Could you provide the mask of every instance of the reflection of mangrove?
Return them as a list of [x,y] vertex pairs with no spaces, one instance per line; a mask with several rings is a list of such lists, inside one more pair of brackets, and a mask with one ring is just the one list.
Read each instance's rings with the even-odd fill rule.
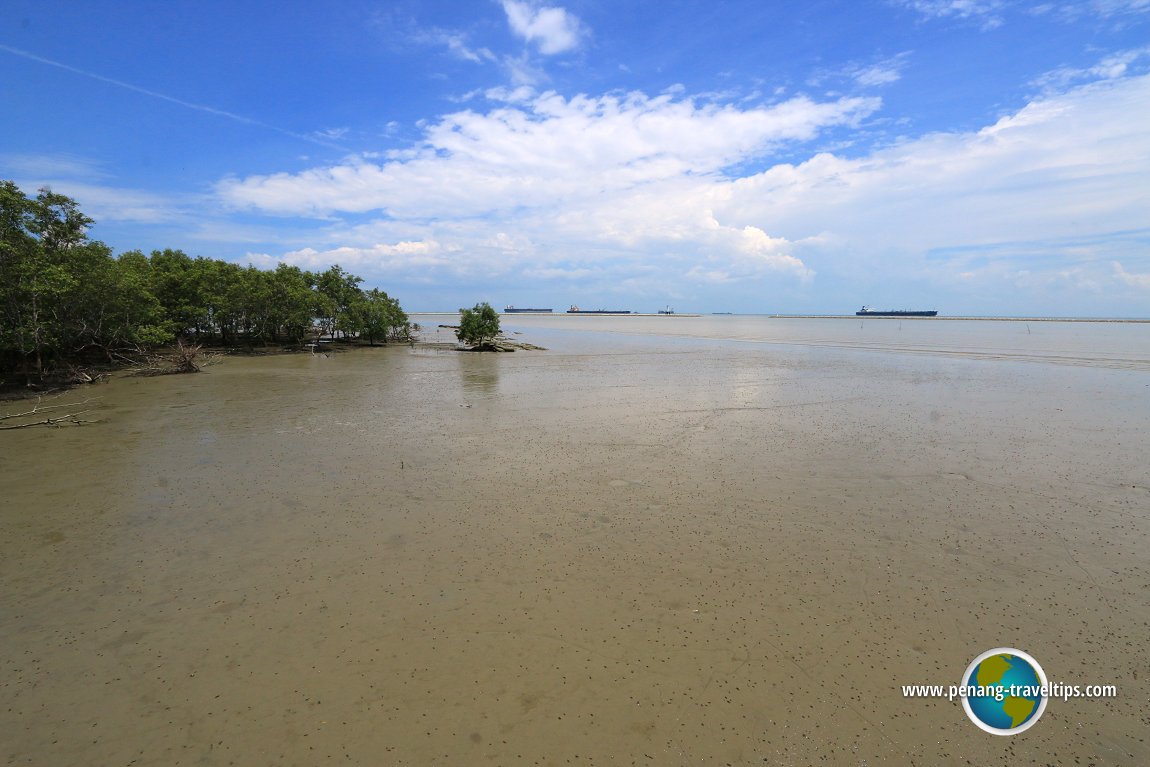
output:
[[483,370],[469,369],[464,370],[462,382],[464,391],[471,393],[493,394],[497,392],[499,379],[498,368],[494,366]]

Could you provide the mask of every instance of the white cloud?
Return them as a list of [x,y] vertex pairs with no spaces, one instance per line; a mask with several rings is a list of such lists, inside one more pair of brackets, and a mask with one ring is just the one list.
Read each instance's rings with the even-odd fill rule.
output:
[[340,127],[336,128],[329,128],[315,131],[313,135],[323,139],[338,140],[343,139],[349,133],[350,129],[346,127]]
[[703,262],[693,264],[685,276],[690,280],[711,283],[722,283],[760,279],[774,275],[786,275],[807,283],[816,275],[803,261],[793,255],[795,244],[783,238],[772,237],[758,227],[749,224],[740,228],[722,225],[712,217],[709,224],[710,236],[699,236],[709,254]]
[[551,55],[573,50],[578,47],[583,36],[582,26],[577,18],[561,7],[541,6],[518,0],[503,0],[502,5],[512,30],[518,36],[530,43],[535,43],[542,54]]
[[[1032,296],[1039,311],[1064,313],[1100,290],[1114,291],[1105,311],[1131,311],[1137,300],[1129,289],[1141,286],[1140,275],[1150,270],[1145,212],[1150,204],[1150,131],[1135,117],[1150,100],[1150,75],[1092,84],[1039,100],[979,131],[927,135],[853,159],[823,153],[796,165],[782,165],[714,190],[713,210],[722,222],[761,222],[764,230],[795,243],[791,251],[824,280],[829,277],[853,286],[928,285],[932,294],[961,294],[963,303],[1003,306]],[[1116,257],[1129,265],[1128,279],[1109,267]]]
[[1150,273],[1130,273],[1125,270],[1120,262],[1115,261],[1112,265],[1115,274],[1121,282],[1129,286],[1150,291]]
[[751,271],[756,272],[762,269],[793,272],[804,279],[811,279],[814,275],[813,271],[806,267],[802,261],[790,254],[791,244],[784,238],[772,237],[758,227],[747,225],[742,228],[734,248],[743,258],[744,263],[753,265]]
[[887,85],[898,81],[901,77],[901,71],[903,63],[902,59],[892,59],[862,68],[853,73],[855,79],[860,85],[869,86]]
[[928,19],[944,19],[951,18],[963,20],[971,19],[981,21],[984,29],[993,29],[1003,25],[1006,11],[1014,10],[1035,15],[1051,15],[1064,21],[1073,23],[1089,16],[1109,20],[1141,14],[1150,13],[1150,0],[1062,0],[1033,4],[1015,0],[889,0],[895,4],[912,9]]
[[450,253],[437,242],[430,241],[402,241],[391,244],[379,243],[367,247],[345,246],[320,250],[309,247],[285,253],[281,256],[274,257],[268,254],[252,253],[246,255],[254,263],[274,263],[281,261],[311,270],[324,269],[335,263],[350,269],[370,267],[372,271],[383,271],[431,268],[446,266],[451,264]]
[[[1130,297],[1150,268],[1144,210],[1150,209],[1150,132],[1137,117],[1150,100],[1150,76],[1124,75],[1047,94],[978,131],[932,133],[850,158],[823,151],[794,164],[769,164],[770,153],[786,144],[789,153],[833,127],[856,124],[880,106],[876,99],[814,100],[802,97],[769,106],[747,107],[701,101],[679,94],[613,94],[567,98],[526,89],[489,91],[489,111],[464,110],[426,126],[422,144],[385,161],[354,161],[298,173],[233,179],[220,183],[218,193],[232,204],[279,214],[325,215],[332,221],[309,249],[291,251],[287,259],[315,267],[336,262],[417,280],[576,280],[608,292],[647,284],[649,294],[719,285],[733,292],[766,282],[796,287],[838,281],[852,291],[866,285],[911,280],[944,291],[992,292],[1063,291],[1068,295],[1112,288]],[[340,224],[342,214],[383,214],[353,226]],[[739,171],[751,161],[767,164],[760,172]]]
[[853,160],[822,153],[799,165],[781,165],[735,183],[725,205],[716,206],[716,215],[777,222],[775,233],[809,235],[827,228],[922,251],[946,243],[970,243],[1080,235],[1085,231],[1120,231],[1144,226],[1142,210],[1150,208],[1150,135],[1140,121],[1130,119],[1150,97],[1150,76],[1080,87],[1066,94],[1037,101],[976,133],[938,133],[905,142]]
[[1064,67],[1046,73],[1035,82],[1046,90],[1061,90],[1076,82],[1116,79],[1129,75],[1138,63],[1150,57],[1150,46],[1141,48],[1113,53],[1092,66],[1083,68]]
[[736,278],[728,272],[717,269],[707,269],[701,266],[694,266],[685,275],[689,280],[713,284],[724,284],[734,282]]
[[828,127],[853,124],[879,106],[877,99],[845,98],[821,103],[802,96],[773,106],[740,109],[731,105],[703,104],[669,95],[651,97],[638,93],[567,99],[552,92],[537,94],[522,90],[506,94],[508,101],[483,114],[468,110],[449,115],[428,128],[422,146],[383,165],[359,161],[297,173],[224,180],[217,189],[227,201],[276,213],[313,215],[381,210],[395,217],[475,216],[596,196],[661,180],[718,173],[724,166],[762,155],[782,142],[809,139]]
[[1112,15],[1126,13],[1146,13],[1150,12],[1150,0],[1094,0],[1094,4],[1100,12],[1106,15]]
[[0,153],[0,169],[4,176],[10,178],[18,176],[42,179],[55,178],[90,179],[104,178],[108,175],[102,164],[93,160],[68,154],[42,154]]
[[583,268],[572,268],[548,267],[546,268],[530,268],[523,271],[523,276],[532,280],[582,280],[596,277],[597,273],[593,269]]
[[548,80],[545,72],[525,53],[520,57],[504,56],[501,62],[510,82],[519,87],[533,87]]
[[1009,4],[1004,0],[893,0],[898,4],[916,11],[929,19],[953,18],[962,19],[979,19],[985,28],[993,28],[1002,25],[1001,11]]
[[[147,191],[98,184],[99,174],[89,173],[87,166],[82,162],[73,167],[69,162],[47,162],[27,164],[23,170],[64,173],[63,178],[37,174],[15,178],[16,183],[27,193],[34,196],[34,191],[44,186],[77,201],[83,213],[101,224],[117,224],[121,223],[152,224],[187,222],[191,215],[187,209],[189,205],[201,203],[202,199],[195,196],[169,197]],[[73,169],[80,180],[70,176]],[[90,175],[95,175],[91,182],[86,177]]]
[[483,47],[473,49],[468,44],[466,40],[462,35],[454,34],[449,34],[443,37],[443,41],[448,47],[450,51],[460,58],[476,63],[481,63],[485,61],[494,61],[496,57],[491,51]]
[[418,43],[445,47],[452,54],[457,58],[474,63],[495,62],[497,58],[488,48],[472,46],[467,35],[462,32],[433,28],[413,33],[410,39]]
[[75,199],[80,203],[85,213],[100,223],[112,223],[127,222],[153,224],[186,221],[191,214],[184,206],[194,200],[188,199],[181,201],[146,191],[69,182],[62,182],[53,186],[55,190]]
[[784,142],[809,140],[830,127],[853,124],[879,107],[878,99],[845,98],[821,103],[801,96],[775,105],[747,108],[704,102],[669,94],[651,97],[638,93],[572,98],[520,89],[487,93],[495,102],[490,112],[460,111],[427,128],[423,145],[381,164],[359,160],[306,172],[227,180],[218,189],[229,202],[275,213],[331,216],[380,210],[388,216],[377,223],[352,230],[334,228],[329,234],[355,250],[289,253],[292,263],[365,263],[377,258],[381,269],[392,270],[413,259],[377,245],[418,230],[419,222],[434,221],[435,239],[459,243],[460,257],[420,262],[420,266],[459,275],[483,266],[484,274],[523,274],[526,270],[555,269],[581,275],[589,262],[605,269],[607,262],[660,247],[673,254],[683,271],[718,256],[730,273],[744,277],[785,276],[806,280],[814,274],[788,249],[790,244],[744,223],[718,224],[707,212],[707,190],[723,177],[724,167],[763,155]]
[[841,68],[821,71],[808,81],[813,85],[821,85],[832,79],[846,78],[865,88],[888,85],[901,79],[902,71],[908,62],[909,54],[904,53],[878,61],[869,63],[852,62]]

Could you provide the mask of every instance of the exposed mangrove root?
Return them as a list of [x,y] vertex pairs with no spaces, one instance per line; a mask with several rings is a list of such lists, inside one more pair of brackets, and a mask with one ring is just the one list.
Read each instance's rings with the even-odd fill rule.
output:
[[513,352],[517,350],[546,350],[546,348],[523,342],[513,341],[503,337],[491,341],[485,342],[472,347],[460,348],[461,351],[485,352]]
[[[504,335],[500,335],[494,339],[471,346],[456,346],[457,351],[490,352],[513,352],[517,350],[546,350],[546,348],[532,344],[511,339]],[[457,330],[461,326],[446,324],[440,324],[438,328]],[[514,335],[522,335],[517,330]]]
[[216,361],[219,355],[203,352],[202,346],[198,344],[185,344],[182,340],[178,340],[175,350],[165,354],[149,355],[143,364],[131,369],[131,374],[139,376],[151,376],[200,372],[202,368]]

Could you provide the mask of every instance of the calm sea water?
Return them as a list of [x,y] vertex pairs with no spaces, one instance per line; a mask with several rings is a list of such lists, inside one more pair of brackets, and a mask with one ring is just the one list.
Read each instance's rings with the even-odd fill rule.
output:
[[[503,315],[502,326],[505,330],[524,332],[539,344],[557,343],[599,351],[622,342],[621,336],[678,338],[780,345],[814,346],[923,355],[1009,360],[1123,369],[1150,370],[1150,322],[1118,322],[841,318],[785,318],[754,315],[652,316],[572,316],[565,314],[550,315]],[[415,320],[428,327],[457,321],[457,315],[416,315]]]

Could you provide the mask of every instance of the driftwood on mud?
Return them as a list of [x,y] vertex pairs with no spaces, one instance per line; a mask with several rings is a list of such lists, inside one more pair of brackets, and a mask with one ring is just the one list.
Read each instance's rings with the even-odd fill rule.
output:
[[0,414],[0,430],[12,430],[43,426],[79,425],[96,423],[96,419],[85,419],[81,417],[93,411],[95,407],[83,407],[94,401],[91,397],[82,401],[43,405],[40,397],[36,399],[36,404],[29,410],[16,413]]
[[64,383],[77,386],[96,383],[108,379],[108,373],[84,369],[75,366],[71,366]]
[[200,344],[186,344],[180,339],[175,349],[165,354],[156,354],[148,356],[143,363],[130,369],[131,375],[144,376],[152,376],[198,372],[205,366],[215,361],[218,355],[204,352]]

